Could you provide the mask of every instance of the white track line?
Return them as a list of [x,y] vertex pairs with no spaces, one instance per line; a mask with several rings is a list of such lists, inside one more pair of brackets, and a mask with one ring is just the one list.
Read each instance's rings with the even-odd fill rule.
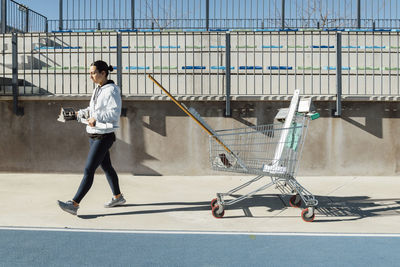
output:
[[27,231],[39,231],[62,232],[76,232],[99,233],[107,233],[130,234],[154,234],[187,235],[239,235],[262,236],[299,236],[322,237],[400,237],[400,234],[378,233],[321,233],[291,232],[239,232],[209,231],[178,231],[170,230],[172,231],[152,230],[118,230],[96,229],[65,228],[51,228],[29,227],[1,227],[0,225],[0,230]]

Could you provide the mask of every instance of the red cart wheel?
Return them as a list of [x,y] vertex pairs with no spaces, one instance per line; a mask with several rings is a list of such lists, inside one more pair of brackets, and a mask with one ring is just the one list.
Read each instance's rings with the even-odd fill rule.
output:
[[219,209],[219,205],[215,205],[212,209],[212,214],[215,218],[219,218],[218,219],[223,217],[224,215],[224,210],[221,211],[223,212],[218,212]]
[[211,204],[211,208],[212,208],[218,203],[218,199],[217,198],[213,198],[215,199],[212,199]]
[[310,211],[309,208],[305,208],[307,209],[303,209],[301,215],[302,219],[306,222],[310,222],[314,221],[315,217],[315,213]]
[[289,203],[291,207],[300,208],[302,202],[300,197],[299,200],[296,202],[297,195],[294,195],[290,198]]

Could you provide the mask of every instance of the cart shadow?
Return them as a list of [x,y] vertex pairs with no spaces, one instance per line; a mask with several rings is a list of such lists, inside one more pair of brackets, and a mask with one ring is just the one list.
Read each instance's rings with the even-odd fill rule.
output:
[[[400,216],[400,198],[376,199],[365,196],[344,197],[330,196],[314,196],[319,202],[315,212],[316,216],[315,222],[326,222],[349,221],[353,221],[371,217]],[[272,200],[273,205],[266,206],[266,201],[271,201],[271,195],[257,195],[231,206],[229,209],[243,209],[245,216],[226,216],[223,218],[250,217],[262,218],[267,216],[254,216],[250,211],[251,208],[263,206],[268,208],[267,212],[271,212],[279,210],[282,211],[286,209],[292,208],[289,203],[290,195],[283,196],[281,195],[275,195],[275,200]],[[267,217],[280,216],[287,217],[284,215],[275,214]],[[280,206],[276,199],[280,199],[282,206]],[[305,208],[303,205],[299,211]]]
[[[371,217],[400,216],[400,198],[382,199],[375,199],[364,196],[345,197],[327,196],[315,196],[319,203],[316,209],[316,218],[313,222],[322,222],[353,221]],[[264,218],[267,217],[287,217],[282,212],[290,208],[289,201],[290,195],[286,196],[282,196],[278,194],[262,194],[247,198],[237,203],[227,206],[224,218],[228,219],[244,217]],[[210,201],[204,201],[202,202],[169,202],[155,203],[133,204],[128,204],[118,207],[126,209],[149,207],[168,207],[166,208],[161,208],[142,210],[133,210],[121,212],[96,214],[78,215],[80,219],[94,219],[100,217],[148,214],[153,214],[175,212],[182,212],[211,211]],[[229,216],[229,210],[243,210],[243,215],[235,215]],[[260,210],[253,211],[256,208],[266,208],[262,215]],[[241,195],[233,195],[233,199]],[[271,214],[272,215],[265,215],[265,211]]]
[[343,197],[329,196],[325,197],[321,196],[316,196],[319,201],[316,214],[317,216],[315,222],[324,222],[347,221],[352,221],[372,217],[400,216],[400,198],[388,198],[386,199],[382,198],[378,199],[365,196]]

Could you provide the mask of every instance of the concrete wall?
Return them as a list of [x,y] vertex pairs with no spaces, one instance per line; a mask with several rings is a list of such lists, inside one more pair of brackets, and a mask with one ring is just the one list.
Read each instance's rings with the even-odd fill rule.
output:
[[[398,137],[400,126],[400,111],[398,102],[343,102],[343,118],[331,118],[331,111],[334,107],[335,102],[314,102],[323,117],[310,123],[307,139],[304,148],[299,175],[398,175],[400,171],[400,142]],[[175,105],[170,101],[125,101],[123,106],[127,108],[127,116],[121,118],[121,127],[117,132],[117,140],[111,151],[113,161],[117,171],[146,175],[193,175],[226,174],[212,171],[209,164],[208,135]],[[25,116],[19,117],[12,114],[12,101],[6,100],[0,101],[0,171],[33,172],[82,172],[88,149],[88,140],[85,134],[84,125],[73,122],[63,124],[56,121],[60,106],[82,108],[88,104],[88,100],[67,100],[46,99],[37,101],[20,100],[20,105],[24,107]],[[214,129],[222,129],[268,123],[272,122],[278,108],[289,106],[288,101],[232,101],[233,118],[223,118],[225,101],[192,101],[184,103],[188,106],[193,106]]]

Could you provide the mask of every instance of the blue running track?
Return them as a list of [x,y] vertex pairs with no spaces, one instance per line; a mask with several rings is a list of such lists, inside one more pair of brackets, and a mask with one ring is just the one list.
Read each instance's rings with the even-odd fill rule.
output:
[[149,232],[95,231],[52,229],[36,229],[0,228],[0,266],[400,266],[400,235],[328,235],[320,234],[232,233]]

